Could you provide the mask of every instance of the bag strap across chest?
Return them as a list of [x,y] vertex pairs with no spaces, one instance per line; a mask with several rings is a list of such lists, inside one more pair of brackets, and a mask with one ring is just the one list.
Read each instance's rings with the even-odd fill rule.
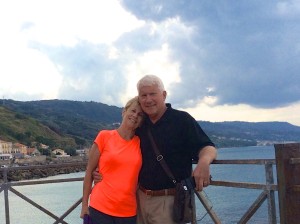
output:
[[152,134],[150,130],[150,128],[148,128],[147,131],[148,136],[151,142],[153,150],[156,156],[156,159],[160,164],[166,173],[175,185],[176,185],[177,182],[174,176],[169,167],[164,159],[163,155],[160,152],[155,142]]

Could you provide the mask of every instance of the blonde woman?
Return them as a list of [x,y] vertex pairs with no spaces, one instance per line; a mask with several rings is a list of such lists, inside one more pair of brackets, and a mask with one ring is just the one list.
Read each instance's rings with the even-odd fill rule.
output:
[[[129,100],[122,112],[122,122],[119,128],[112,130],[103,130],[99,132],[91,148],[86,172],[83,184],[83,193],[82,208],[80,217],[82,218],[87,214],[89,215],[93,224],[135,224],[137,211],[136,194],[139,173],[142,163],[142,158],[140,148],[140,141],[139,137],[135,135],[135,130],[141,125],[143,118],[143,113],[138,101],[138,97],[134,97],[133,99]],[[93,179],[92,172],[98,167],[103,179],[92,188]]]

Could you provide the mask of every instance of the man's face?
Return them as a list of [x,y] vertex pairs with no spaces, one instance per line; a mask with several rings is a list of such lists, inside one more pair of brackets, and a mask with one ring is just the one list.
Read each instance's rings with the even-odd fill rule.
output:
[[144,86],[139,89],[139,101],[141,105],[142,109],[150,118],[158,119],[161,117],[165,110],[165,106],[166,92],[161,90],[155,85],[151,86]]

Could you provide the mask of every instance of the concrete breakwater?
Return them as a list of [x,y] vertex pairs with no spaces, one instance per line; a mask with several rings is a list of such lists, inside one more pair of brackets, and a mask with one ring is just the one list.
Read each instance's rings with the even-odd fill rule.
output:
[[[25,180],[38,179],[56,175],[73,173],[78,172],[82,172],[86,170],[86,163],[61,163],[59,164],[43,165],[23,167],[12,167],[11,169],[7,168],[7,179],[9,182],[14,181],[20,181]],[[0,173],[0,183],[4,183],[4,171]]]

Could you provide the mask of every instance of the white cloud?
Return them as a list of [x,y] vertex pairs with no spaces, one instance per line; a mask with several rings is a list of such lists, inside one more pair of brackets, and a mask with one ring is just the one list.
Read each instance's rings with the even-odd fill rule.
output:
[[33,24],[26,30],[28,40],[37,41],[37,42],[52,45],[62,45],[71,46],[77,43],[79,39],[82,40],[86,40],[93,43],[110,43],[114,41],[125,32],[128,32],[142,25],[144,23],[139,21],[132,15],[124,10],[120,5],[117,0],[104,1],[90,0],[83,1],[77,0],[66,0],[62,1],[58,0],[46,1],[33,0],[29,1],[15,1],[13,0],[6,4],[11,15],[6,14],[5,19],[16,20],[16,23],[21,27],[25,23]]
[[[13,97],[17,100],[21,97],[26,97],[26,94],[17,94],[17,92],[27,93],[30,96],[45,98],[53,98],[57,97],[63,74],[59,74],[62,70],[56,67],[49,59],[46,54],[30,48],[31,43],[36,43],[51,46],[62,46],[71,47],[83,40],[96,44],[110,44],[123,34],[143,25],[143,22],[138,20],[131,14],[123,9],[117,0],[103,1],[89,0],[85,1],[73,0],[62,1],[56,0],[46,1],[32,0],[24,1],[12,0],[12,1],[0,1],[0,27],[4,28],[1,33],[0,40],[0,58],[1,62],[0,71],[0,88],[4,91],[3,95]],[[77,88],[86,88],[83,82],[79,82],[81,87],[78,87],[78,81],[69,80],[64,81],[72,81],[71,84]],[[112,46],[109,57],[116,58],[118,54],[117,49]]]
[[[196,1],[186,4],[169,0],[155,5],[147,1],[121,1],[127,8],[123,8],[118,0],[101,1],[97,0],[0,0],[0,96],[17,100],[35,100],[61,97],[74,100],[94,100],[118,106],[137,94],[136,83],[143,74],[154,74],[161,77],[168,92],[168,99],[176,108],[180,107],[191,112],[196,119],[213,121],[236,120],[256,121],[283,120],[300,125],[299,110],[299,64],[299,20],[300,4],[299,0],[247,2],[215,4],[211,1]],[[196,105],[192,108],[184,108],[184,105]],[[270,108],[258,109],[251,106]]]
[[279,1],[277,4],[277,13],[282,16],[288,17],[295,17],[293,16],[299,17],[300,9],[300,1],[298,0],[291,0],[287,1]]
[[[137,81],[144,75],[149,74],[153,74],[159,76],[162,80],[166,89],[168,89],[168,96],[172,95],[172,92],[170,86],[175,83],[181,83],[180,66],[181,66],[179,61],[174,60],[173,53],[169,43],[173,38],[182,38],[184,37],[188,39],[194,32],[194,28],[187,26],[181,21],[179,17],[174,17],[158,23],[154,22],[149,22],[144,25],[148,28],[149,36],[154,38],[153,42],[162,43],[158,46],[154,46],[157,48],[146,51],[141,54],[135,54],[132,58],[132,62],[126,65],[126,74],[128,82],[126,91],[122,98],[122,102],[124,103],[132,96],[137,94],[136,85]],[[151,41],[150,39],[145,39],[144,42]],[[123,52],[126,54],[129,52]]]
[[24,49],[19,49],[17,53],[10,55],[0,55],[0,59],[3,64],[1,66],[1,72],[0,77],[1,79],[0,86],[3,91],[5,91],[4,97],[8,98],[12,98],[18,100],[26,100],[26,98],[31,96],[37,99],[43,99],[56,98],[59,90],[62,79],[61,75],[58,72],[54,64],[51,63],[46,56],[35,50],[23,48]]
[[179,68],[179,64],[175,62],[170,59],[170,50],[168,44],[164,43],[160,49],[149,51],[138,57],[135,61],[131,63],[126,66],[126,70],[128,83],[127,86],[127,90],[122,101],[125,103],[128,98],[137,94],[137,90],[136,85],[139,79],[143,76],[147,74],[153,74],[159,76],[162,80],[166,89],[168,89],[169,85],[175,82],[180,82]]

